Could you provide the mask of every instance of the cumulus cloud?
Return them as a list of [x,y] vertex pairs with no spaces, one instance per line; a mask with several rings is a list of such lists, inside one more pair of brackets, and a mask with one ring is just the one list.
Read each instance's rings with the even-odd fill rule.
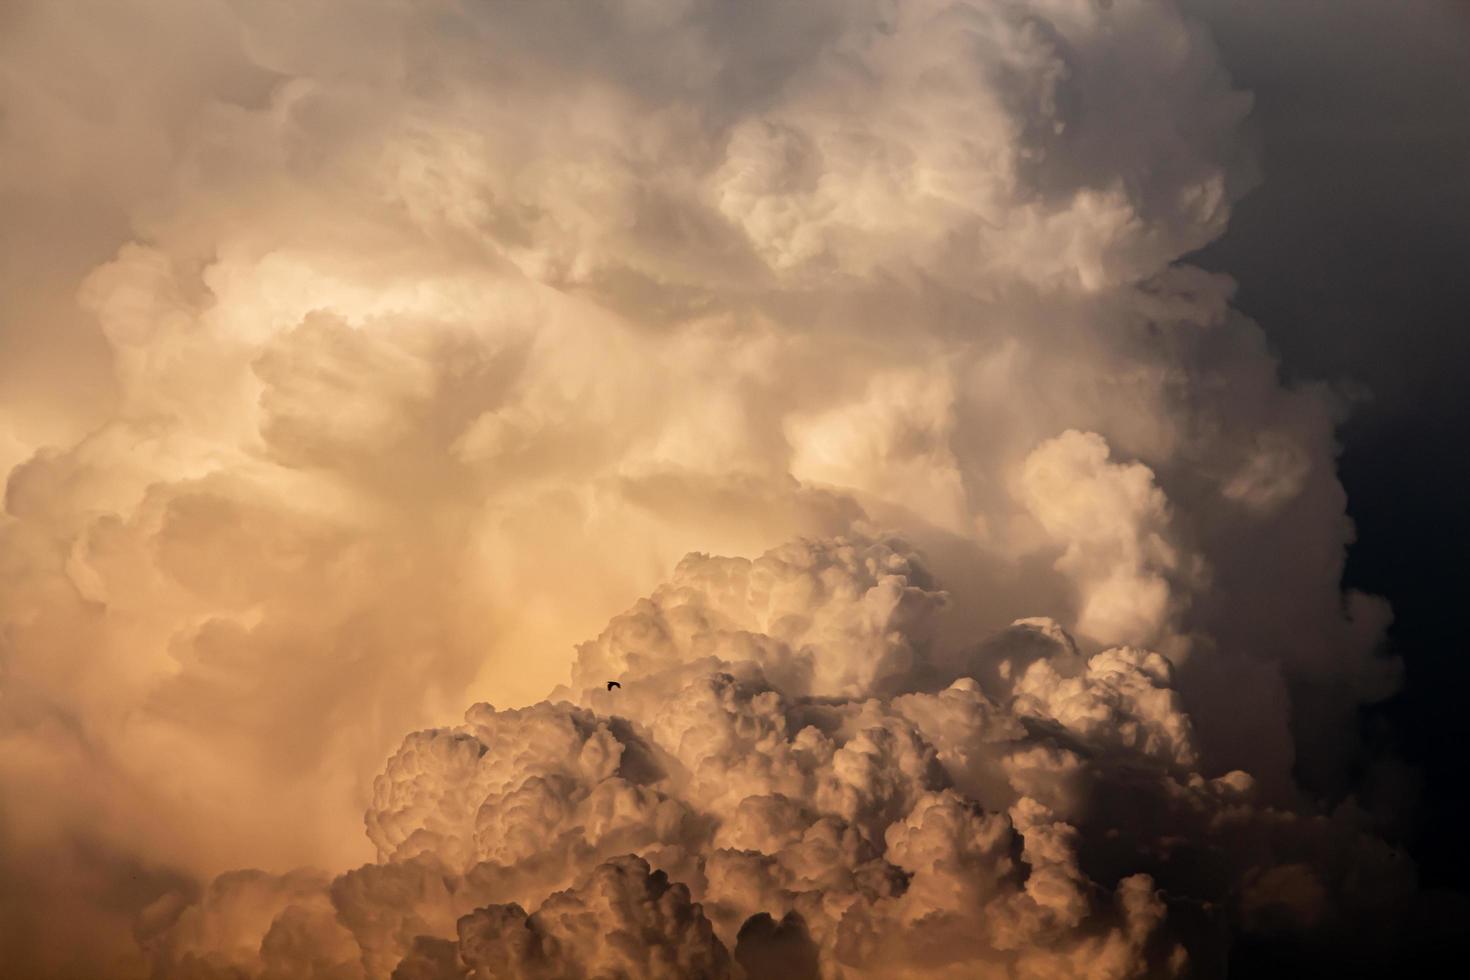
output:
[[[161,934],[163,976],[189,976],[201,936],[215,938],[211,956],[255,976],[312,976],[329,952],[349,977],[745,976],[765,963],[789,975],[860,977],[973,975],[1105,977],[1211,975],[1223,965],[1219,933],[1362,932],[1357,945],[1370,948],[1381,917],[1412,890],[1412,872],[1348,810],[1325,819],[1270,806],[1244,771],[1209,779],[1199,772],[1195,736],[1164,656],[1128,647],[1084,657],[1054,622],[1020,622],[994,644],[1032,652],[1003,661],[1016,682],[988,694],[974,678],[910,672],[907,693],[885,696],[892,679],[877,674],[841,693],[800,692],[771,685],[765,672],[789,663],[789,643],[759,629],[733,630],[716,617],[683,617],[684,642],[661,656],[620,664],[621,690],[598,686],[519,710],[474,705],[462,725],[410,734],[378,778],[366,821],[380,859],[333,881],[243,873],[221,876]],[[782,558],[863,554],[902,590],[929,578],[919,558],[897,541],[837,539],[784,545],[753,563],[691,555],[678,570],[682,607],[731,600],[731,565],[762,569],[770,591],[802,595],[776,623],[841,607],[858,616],[871,601],[863,589],[812,590],[811,566]],[[655,602],[643,600],[579,652],[575,673],[607,666],[607,649],[640,615],[653,630]],[[922,633],[922,615],[888,632]],[[360,956],[339,954],[348,929]]]
[[[738,975],[779,958],[795,974],[939,975],[984,964],[1019,977],[1177,972],[1220,953],[1196,940],[1219,924],[1320,931],[1377,906],[1341,891],[1360,861],[1397,881],[1352,812],[1310,798],[1352,757],[1344,718],[1394,683],[1376,649],[1387,607],[1338,588],[1347,527],[1332,461],[1335,408],[1319,389],[1284,386],[1255,326],[1229,308],[1230,283],[1177,261],[1215,236],[1256,174],[1238,136],[1250,99],[1230,86],[1204,29],[1170,3],[953,0],[544,4],[315,0],[296,4],[135,0],[105,12],[72,2],[10,4],[2,14],[1,253],[24,273],[0,278],[4,350],[0,363],[0,874],[43,897],[4,917],[18,968],[41,975],[482,976],[513,962],[526,975]],[[57,939],[57,921],[79,921],[100,938],[86,961]]]
[[1078,632],[1098,642],[1157,641],[1171,617],[1171,588],[1166,575],[1177,571],[1183,561],[1169,539],[1169,501],[1156,485],[1152,471],[1140,463],[1121,465],[1109,462],[1109,446],[1100,435],[1070,430],[1034,449],[1021,468],[1021,499],[1048,534],[1065,548],[1055,567],[1076,582],[1082,597],[1077,622]]

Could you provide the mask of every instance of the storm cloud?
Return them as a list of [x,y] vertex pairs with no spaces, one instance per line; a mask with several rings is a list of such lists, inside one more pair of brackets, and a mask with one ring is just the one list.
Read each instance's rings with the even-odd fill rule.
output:
[[[783,964],[795,976],[1215,976],[1237,937],[1291,935],[1372,954],[1413,892],[1413,871],[1352,804],[1301,793],[1302,769],[1350,759],[1352,710],[1395,689],[1397,665],[1379,653],[1387,603],[1338,588],[1349,527],[1333,462],[1340,407],[1325,387],[1284,383],[1258,327],[1231,307],[1232,282],[1179,261],[1216,238],[1259,174],[1243,129],[1252,98],[1232,85],[1203,24],[1163,2],[474,2],[382,0],[247,3],[140,0],[121,6],[27,2],[6,7],[0,145],[5,332],[0,462],[8,471],[0,530],[0,860],[13,960],[34,975],[205,977],[734,976]],[[1337,750],[1297,756],[1299,731]]]

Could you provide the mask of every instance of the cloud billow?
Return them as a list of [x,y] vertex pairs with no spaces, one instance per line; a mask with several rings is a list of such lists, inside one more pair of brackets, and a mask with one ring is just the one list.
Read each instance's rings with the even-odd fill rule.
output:
[[[289,5],[138,0],[125,27],[66,3],[18,6],[0,142],[0,194],[51,203],[0,230],[0,246],[20,256],[69,208],[88,215],[49,275],[0,287],[36,315],[5,330],[60,350],[77,315],[91,333],[53,369],[59,391],[94,357],[112,385],[86,404],[28,395],[21,372],[0,368],[5,514],[0,520],[0,873],[35,892],[3,929],[32,973],[171,977],[730,976],[787,969],[795,976],[1099,976],[1210,974],[1242,934],[1379,941],[1413,876],[1350,802],[1331,808],[1311,796],[1355,751],[1342,717],[1393,688],[1394,664],[1377,656],[1386,604],[1338,588],[1348,526],[1333,463],[1336,407],[1321,389],[1283,385],[1256,326],[1230,308],[1231,283],[1177,261],[1217,236],[1256,172],[1239,136],[1250,98],[1232,88],[1202,27],[1167,3],[634,0],[539,4],[321,0]],[[58,929],[75,921],[99,938],[80,961]],[[1339,750],[1297,759],[1300,730]]]
[[[1226,951],[1217,936],[1239,932],[1364,930],[1367,949],[1413,888],[1412,873],[1393,850],[1343,815],[1316,817],[1270,806],[1245,771],[1209,778],[1198,771],[1195,735],[1164,656],[1124,646],[1086,657],[1056,623],[1022,620],[975,651],[968,667],[1012,682],[988,694],[974,678],[922,670],[925,630],[942,605],[922,564],[900,541],[837,539],[788,543],[753,562],[690,555],[674,581],[614,620],[598,639],[582,645],[572,675],[602,677],[616,660],[621,689],[595,683],[523,709],[472,706],[463,725],[409,735],[376,781],[366,824],[379,860],[307,891],[226,876],[153,941],[163,977],[234,968],[251,975],[313,976],[333,949],[341,975],[446,977],[729,977],[757,962],[804,963],[822,976],[1178,976],[1215,974]],[[767,675],[820,676],[811,666],[841,651],[853,662],[886,663],[895,648],[913,651],[905,677],[924,678],[914,690],[882,673],[802,691],[773,686]],[[202,923],[232,914],[238,929],[248,908],[261,945],[199,946]],[[740,617],[753,608],[778,612],[766,633]],[[274,933],[296,927],[297,943],[271,960]]]

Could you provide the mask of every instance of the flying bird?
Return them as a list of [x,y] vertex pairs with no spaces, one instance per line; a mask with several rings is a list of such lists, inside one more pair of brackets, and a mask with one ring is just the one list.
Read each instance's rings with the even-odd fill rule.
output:
[[610,691],[615,688],[621,688],[621,684],[619,682],[611,680],[607,682],[607,690]]

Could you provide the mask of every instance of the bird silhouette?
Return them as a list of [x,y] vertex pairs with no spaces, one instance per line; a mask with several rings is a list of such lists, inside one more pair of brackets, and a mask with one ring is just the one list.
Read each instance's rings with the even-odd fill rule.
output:
[[616,681],[607,681],[607,690],[610,691],[615,688],[621,688],[621,684]]

